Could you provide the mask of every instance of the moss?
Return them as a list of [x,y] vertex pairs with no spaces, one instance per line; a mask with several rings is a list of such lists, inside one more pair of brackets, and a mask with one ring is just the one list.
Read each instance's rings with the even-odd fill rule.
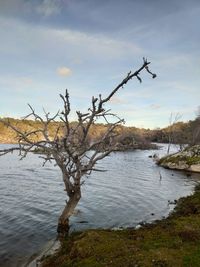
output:
[[190,165],[196,164],[200,163],[200,156],[195,156],[197,157],[188,157],[187,160],[187,164]]
[[200,163],[200,156],[194,156],[192,157],[179,155],[177,156],[171,156],[165,157],[161,159],[160,158],[159,164],[173,163],[178,164],[181,162],[183,162],[190,166],[194,164],[196,164]]
[[158,161],[158,164],[168,167],[169,167],[169,163],[177,165],[181,165],[184,164],[189,167],[189,166],[193,165],[200,164],[200,145],[197,145],[189,147],[186,148],[181,152],[171,155],[166,156],[162,158]]
[[197,249],[196,249],[192,251],[186,255],[184,256],[183,261],[183,265],[184,267],[193,266],[199,267],[200,265],[200,246],[198,246]]
[[195,267],[200,266],[200,186],[198,186],[193,195],[180,199],[174,212],[165,220],[159,221],[154,224],[149,224],[137,230],[131,229],[127,229],[119,231],[105,230],[88,230],[82,233],[73,234],[64,241],[61,250],[55,255],[49,258],[43,263],[43,267],[90,267],[103,267],[107,266],[124,267],[124,266],[131,267],[135,266],[142,267],[164,267],[168,266],[173,267],[186,266]]
[[[185,198],[183,198],[179,199],[178,204],[175,208],[175,211],[173,215],[174,217],[178,216],[188,216],[198,214],[200,214],[200,185],[197,185],[195,189],[195,193],[192,195]],[[195,220],[195,216],[193,216],[194,222]],[[186,219],[188,218],[186,217],[185,217]],[[180,222],[181,224],[181,221]]]

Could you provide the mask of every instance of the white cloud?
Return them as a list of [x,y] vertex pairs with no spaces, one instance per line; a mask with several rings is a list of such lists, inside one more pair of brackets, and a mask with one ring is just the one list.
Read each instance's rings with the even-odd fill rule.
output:
[[118,97],[115,96],[110,99],[110,103],[115,104],[124,104],[125,102],[125,100],[121,99]]
[[59,67],[57,70],[57,74],[60,76],[68,76],[72,74],[72,73],[71,69],[70,69],[66,67]]
[[28,89],[35,84],[32,78],[24,76],[20,76],[4,75],[5,76],[0,75],[0,87],[11,88],[15,88],[15,90],[20,91],[24,91],[22,90]]
[[101,55],[111,58],[118,58],[123,57],[123,56],[128,54],[130,56],[143,54],[143,50],[137,45],[132,42],[123,41],[116,39],[110,38],[104,35],[92,34],[85,33],[77,31],[65,30],[53,30],[55,35],[60,39],[66,43],[66,44],[72,46],[73,44],[74,49],[79,48],[83,53],[83,51],[95,56],[99,55],[101,58]]
[[[144,51],[134,43],[129,40],[121,39],[107,35],[76,31],[62,28],[58,29],[23,22],[23,21],[8,17],[1,17],[0,22],[1,26],[0,31],[1,40],[0,48],[1,60],[2,64],[0,81],[1,85],[0,90],[14,92],[15,88],[23,89],[26,95],[30,97],[32,92],[42,95],[48,91],[48,95],[54,106],[54,97],[59,93],[56,88],[65,88],[66,79],[56,79],[55,72],[59,75],[66,77],[71,74],[71,69],[65,67],[65,64],[74,70],[76,67],[76,74],[79,79],[68,79],[67,87],[72,88],[72,95],[74,99],[74,106],[85,105],[90,99],[89,95],[98,95],[95,87],[103,94],[107,94],[107,89],[115,85],[114,76],[116,73],[126,73],[130,66],[137,66],[135,62],[141,54],[151,54]],[[144,123],[148,126],[154,125],[161,126],[164,122],[168,123],[168,119],[170,112],[179,112],[191,117],[195,107],[199,105],[199,75],[194,75],[194,71],[198,69],[198,61],[193,57],[186,54],[177,53],[176,57],[167,57],[173,53],[168,53],[166,56],[150,56],[154,58],[152,67],[152,71],[158,72],[158,79],[152,82],[151,77],[144,76],[144,83],[138,85],[136,81],[127,85],[126,90],[123,91],[123,103],[119,98],[113,99],[112,105],[114,110],[116,103],[124,104],[121,109],[121,116],[126,118],[127,122],[131,125],[137,123],[137,114],[141,116],[138,119],[138,126]],[[133,107],[137,107],[140,103],[145,103],[145,113],[142,118],[141,108],[134,112]],[[160,104],[161,108],[157,111],[156,106],[150,106],[151,103]],[[181,105],[188,107],[188,110],[181,110]],[[49,88],[51,88],[52,96],[49,96]],[[123,109],[127,107],[130,112],[130,114]],[[16,73],[14,78],[11,80],[13,73]],[[120,105],[117,105],[117,114]],[[119,64],[119,68],[114,68]],[[33,83],[29,77],[33,78]],[[119,79],[123,78],[120,74]],[[107,76],[111,77],[109,81]],[[80,98],[84,98],[83,102]]]
[[43,0],[43,1],[38,7],[37,5],[36,12],[46,17],[53,15],[55,15],[59,14],[61,9],[59,3],[59,1],[57,0]]
[[151,109],[156,110],[161,108],[162,107],[158,104],[152,104],[148,107]]
[[[0,44],[0,49],[5,55],[5,52],[19,55],[29,57],[33,54],[35,59],[41,55],[43,59],[47,57],[49,62],[53,59],[59,61],[66,59],[71,60],[71,63],[75,64],[74,58],[77,58],[79,62],[91,61],[106,62],[116,60],[134,58],[143,54],[143,50],[133,42],[128,42],[106,36],[107,35],[101,35],[90,33],[83,33],[83,32],[66,29],[57,29],[39,26],[35,27],[31,24],[24,23],[18,20],[7,18],[0,18],[0,23],[2,27],[0,29],[0,35],[4,41],[5,38],[7,41]],[[13,43],[17,43],[17,45],[13,47]],[[56,51],[56,53],[52,53],[52,51]]]

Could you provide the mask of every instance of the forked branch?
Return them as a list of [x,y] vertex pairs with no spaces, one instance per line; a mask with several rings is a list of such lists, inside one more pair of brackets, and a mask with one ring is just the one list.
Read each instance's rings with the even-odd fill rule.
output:
[[[94,165],[107,156],[116,149],[116,144],[117,128],[125,121],[105,108],[106,103],[125,85],[134,77],[142,83],[140,75],[144,69],[154,78],[157,76],[149,70],[149,62],[143,57],[143,63],[141,67],[134,72],[130,71],[122,81],[104,98],[100,95],[97,97],[92,96],[91,105],[87,112],[83,113],[79,111],[76,112],[78,121],[74,124],[70,124],[69,117],[71,110],[68,91],[67,88],[64,96],[60,94],[63,104],[63,110],[57,112],[52,118],[49,112],[44,111],[44,118],[37,114],[30,104],[29,107],[31,111],[24,119],[31,118],[35,121],[39,121],[37,129],[32,129],[27,131],[19,128],[7,119],[0,119],[0,123],[2,123],[17,135],[17,145],[11,148],[0,150],[0,156],[17,151],[22,159],[29,153],[36,151],[40,153],[43,160],[43,164],[54,161],[61,170],[66,192],[68,196],[69,200],[59,220],[60,227],[58,231],[62,231],[64,225],[66,225],[71,214],[81,196],[81,185],[84,183],[83,176],[91,174],[92,171],[102,171]],[[103,120],[106,124],[104,133],[96,140],[90,140],[90,134],[91,128],[97,120]],[[52,134],[51,126],[54,122],[54,131]],[[110,117],[115,118],[114,122],[110,123]],[[56,122],[58,119],[60,122]]]

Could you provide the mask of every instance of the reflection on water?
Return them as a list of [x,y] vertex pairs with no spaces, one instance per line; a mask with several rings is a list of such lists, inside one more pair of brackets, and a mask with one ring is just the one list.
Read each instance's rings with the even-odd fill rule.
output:
[[[109,171],[102,173],[94,173],[87,179],[83,189],[82,198],[78,207],[79,212],[72,218],[72,230],[101,227],[103,228],[114,227],[124,227],[135,226],[142,221],[150,221],[161,218],[167,215],[172,207],[168,205],[168,200],[173,200],[186,195],[190,194],[194,187],[196,178],[199,176],[195,174],[188,178],[184,172],[177,172],[159,168],[148,156],[154,153],[164,153],[166,146],[161,150],[157,151],[144,151],[122,152],[114,153],[109,157],[105,158],[99,165]],[[59,169],[55,168],[52,164],[41,167],[42,163],[37,155],[29,155],[25,160],[21,161],[14,154],[5,156],[0,158],[0,266],[4,267],[21,266],[21,263],[44,246],[46,242],[55,237],[57,221],[59,215],[63,208],[66,197]],[[161,181],[159,172],[161,172],[162,177]]]

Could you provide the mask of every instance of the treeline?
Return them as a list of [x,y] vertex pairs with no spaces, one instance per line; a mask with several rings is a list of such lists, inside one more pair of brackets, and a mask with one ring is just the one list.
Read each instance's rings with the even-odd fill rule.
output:
[[[137,127],[133,127],[117,126],[114,139],[115,144],[117,144],[116,149],[119,150],[135,149],[138,148],[145,149],[152,148],[151,141],[146,138],[148,130],[136,128]],[[10,124],[14,127],[18,129],[22,132],[26,134],[26,133],[40,129],[43,127],[40,121],[26,120],[22,120],[10,118],[4,118],[5,121],[9,120]],[[0,121],[0,143],[9,144],[17,143],[17,137],[15,132],[11,129],[7,127]],[[102,135],[106,132],[108,125],[102,124],[93,124],[90,129],[88,138],[88,142],[94,142],[101,138]],[[57,131],[59,125],[60,129],[57,136],[62,136],[64,132],[64,126],[62,122],[51,122],[48,127],[48,134],[51,141],[55,138],[55,134]],[[37,141],[43,139],[42,133],[39,132],[31,137],[33,141]],[[71,122],[70,125],[71,128],[75,128],[78,122]],[[110,143],[108,139],[108,144]]]
[[178,122],[171,125],[165,128],[161,129],[150,130],[145,138],[150,141],[154,142],[165,143],[169,143],[169,142],[181,145],[186,144],[194,145],[196,144],[200,144],[200,119],[199,117],[194,120],[192,120],[188,122]]
[[[196,118],[195,120],[187,122],[178,122],[171,125],[165,128],[161,129],[156,129],[152,130],[148,129],[142,129],[134,127],[130,127],[120,126],[116,129],[116,134],[115,141],[118,145],[119,149],[138,148],[151,148],[150,142],[166,143],[170,143],[168,142],[179,144],[200,144],[200,118]],[[13,126],[17,128],[26,133],[31,131],[40,129],[42,125],[39,121],[26,120],[22,120],[10,118],[9,119]],[[17,142],[16,134],[11,129],[7,128],[4,124],[0,122],[0,143],[5,143],[9,144]],[[88,142],[96,141],[105,133],[107,125],[101,124],[96,124],[91,127],[88,138]],[[51,122],[48,128],[49,137],[53,140],[57,128],[60,125],[59,135],[61,136],[63,132],[62,122]],[[42,135],[39,133],[32,138],[35,140],[42,139]],[[71,122],[70,127],[76,127],[77,122]],[[5,120],[8,120],[6,117]]]

